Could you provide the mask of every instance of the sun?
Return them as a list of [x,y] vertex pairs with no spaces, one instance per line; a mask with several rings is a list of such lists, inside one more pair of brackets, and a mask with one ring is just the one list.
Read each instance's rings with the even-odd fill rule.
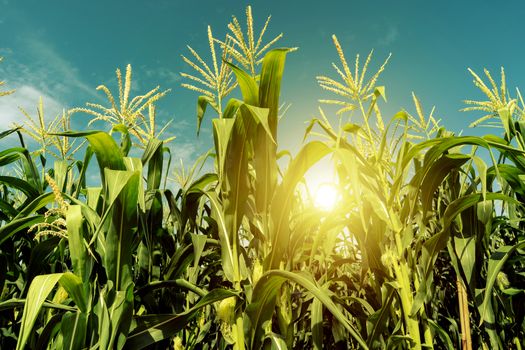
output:
[[337,189],[334,184],[327,183],[323,183],[318,186],[314,193],[314,197],[313,198],[315,206],[319,209],[323,211],[332,211],[335,207],[338,201],[339,194]]

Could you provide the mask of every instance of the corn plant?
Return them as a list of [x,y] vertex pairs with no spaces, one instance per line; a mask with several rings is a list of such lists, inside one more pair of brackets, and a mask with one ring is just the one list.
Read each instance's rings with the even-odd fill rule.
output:
[[[362,306],[368,313],[366,332],[369,346],[399,346],[417,349],[434,346],[436,336],[442,338],[443,343],[451,344],[445,333],[431,317],[431,308],[424,306],[431,301],[430,287],[433,283],[433,267],[440,252],[446,247],[458,215],[475,207],[478,202],[487,206],[495,199],[513,202],[506,194],[488,192],[482,170],[487,168],[475,155],[458,153],[457,148],[468,145],[504,151],[516,155],[518,151],[500,140],[469,137],[454,137],[441,130],[435,137],[438,127],[432,114],[425,119],[420,102],[414,95],[417,118],[401,110],[386,126],[377,103],[380,96],[384,96],[384,87],[375,88],[374,84],[385,64],[365,84],[363,77],[370,60],[368,56],[359,77],[359,57],[357,57],[355,73],[351,73],[339,43],[334,36],[334,42],[342,64],[341,69],[334,65],[343,82],[324,77],[318,78],[321,87],[347,98],[347,100],[322,100],[321,102],[340,106],[337,115],[349,114],[349,121],[339,130],[333,128],[321,109],[322,119],[313,119],[310,129],[317,123],[337,147],[342,185],[349,192],[354,210],[348,213],[348,231],[356,240],[362,260],[361,284],[366,279],[374,291],[372,301],[365,297]],[[440,189],[444,180],[453,178],[457,172],[469,174],[471,167],[463,168],[469,159],[474,159],[481,169],[480,177],[464,179],[463,189],[449,192],[447,203],[436,208],[434,193]],[[401,332],[385,338],[380,334],[391,327]],[[358,116],[364,125],[352,123]],[[445,198],[443,191],[439,193],[438,202]],[[481,182],[483,186],[481,193],[475,186]],[[418,144],[411,143],[413,139],[424,139]],[[355,297],[364,298],[359,292]],[[374,304],[381,307],[374,311]],[[393,304],[395,312],[391,312]]]

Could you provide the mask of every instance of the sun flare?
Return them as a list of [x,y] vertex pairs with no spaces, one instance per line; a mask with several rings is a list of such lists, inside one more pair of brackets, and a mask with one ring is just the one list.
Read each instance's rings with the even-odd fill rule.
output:
[[325,211],[330,211],[334,209],[337,203],[338,199],[338,191],[335,185],[327,183],[323,183],[318,186],[314,194],[314,205],[319,209]]

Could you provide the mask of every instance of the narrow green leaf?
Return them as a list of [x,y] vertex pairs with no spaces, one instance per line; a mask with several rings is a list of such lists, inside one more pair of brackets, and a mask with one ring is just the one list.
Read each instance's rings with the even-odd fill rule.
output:
[[250,348],[259,350],[264,333],[263,325],[272,317],[275,305],[275,299],[280,288],[284,282],[289,281],[299,284],[320,301],[345,328],[364,350],[369,348],[363,339],[336,305],[325,291],[319,288],[309,275],[303,273],[291,272],[283,270],[270,270],[261,276],[254,288],[252,298],[252,302],[247,307],[246,312],[251,320],[250,329]]
[[83,223],[83,218],[80,205],[70,205],[66,217],[66,223],[68,235],[68,240],[73,270],[77,276],[81,277],[81,281],[88,281],[91,273],[91,268],[92,264],[91,257],[89,257],[84,236]]
[[20,331],[16,348],[16,350],[20,350],[24,349],[41,308],[45,300],[62,276],[62,273],[55,273],[57,274],[42,275],[36,276],[31,283],[28,293],[22,316]]
[[498,248],[491,256],[488,265],[486,281],[483,301],[479,307],[481,319],[480,324],[490,321],[487,315],[492,312],[490,302],[492,295],[492,290],[497,278],[498,273],[501,271],[505,263],[508,259],[516,250],[525,248],[525,240],[513,246],[503,246]]
[[73,313],[69,312],[63,315],[61,326],[61,334],[63,337],[63,350],[71,350],[82,349],[84,348],[87,330],[87,314],[79,312]]
[[72,131],[54,134],[53,135],[73,137],[85,137],[88,141],[96,156],[101,173],[102,180],[104,178],[104,169],[107,168],[114,170],[125,170],[125,165],[123,159],[123,155],[119,147],[113,138],[105,132],[93,130],[91,131],[76,132]]
[[301,180],[306,172],[317,162],[331,152],[331,149],[324,143],[318,141],[314,141],[305,145],[291,162],[282,182],[276,190],[272,200],[271,215],[274,227],[272,234],[271,232],[272,251],[266,258],[265,264],[267,269],[272,268],[277,268],[286,249],[287,249],[289,240],[289,218],[293,196],[295,192],[297,183]]
[[191,233],[191,238],[194,250],[194,266],[196,269],[199,265],[200,258],[206,244],[207,238],[205,235],[199,235]]
[[202,95],[198,97],[197,106],[197,135],[199,135],[203,118],[208,104],[213,102],[213,98],[212,100],[209,96]]
[[[420,189],[424,214],[425,213],[432,209],[432,201],[434,197],[434,194],[443,181],[450,173],[453,169],[457,169],[470,159],[470,156],[459,154],[446,154],[434,162],[427,168],[425,167],[420,171],[425,172]],[[417,175],[414,179],[418,179]]]
[[228,230],[226,220],[224,215],[222,206],[220,203],[216,193],[213,191],[207,191],[205,194],[211,202],[212,212],[212,217],[214,217],[218,225],[219,241],[221,245],[221,254],[222,268],[224,272],[226,278],[230,281],[234,281],[234,258],[232,247],[232,242]]
[[257,105],[259,101],[259,88],[254,78],[235,65],[229,62],[226,62],[231,68],[235,75],[241,91],[243,98],[244,102],[251,105]]
[[132,281],[131,271],[134,236],[136,232],[138,223],[138,195],[141,178],[141,174],[137,172],[115,170],[105,169],[107,184],[108,201],[110,214],[106,217],[109,218],[102,223],[107,226],[105,239],[106,243],[106,250],[104,258],[104,265],[106,269],[107,278],[114,282],[116,291],[127,290],[128,286]]
[[214,289],[207,294],[202,298],[195,305],[184,312],[176,315],[154,315],[140,316],[136,317],[137,325],[130,333],[125,344],[126,349],[140,350],[162,340],[173,336],[178,332],[186,327],[189,322],[198,314],[201,308],[229,297],[237,295],[230,291],[222,289]]
[[59,284],[66,290],[68,294],[73,300],[82,313],[87,313],[88,303],[85,285],[86,282],[76,275],[70,272],[66,272],[60,277]]
[[23,217],[11,220],[8,224],[6,224],[0,228],[0,246],[8,239],[18,232],[28,228],[35,224],[42,222],[44,220],[43,216],[31,216]]
[[319,299],[315,298],[312,303],[310,307],[311,307],[311,325],[313,348],[319,350],[323,348],[323,305]]
[[[441,231],[430,238],[423,244],[422,255],[420,264],[423,272],[423,279],[414,299],[410,315],[414,317],[423,305],[429,291],[428,289],[434,264],[440,251],[446,247],[450,233],[450,227],[454,219],[463,211],[475,205],[484,199],[481,193],[476,193],[461,197],[455,200],[448,205],[443,215],[443,225]],[[518,203],[514,199],[505,195],[497,193],[486,193],[486,200],[501,200],[513,203]]]

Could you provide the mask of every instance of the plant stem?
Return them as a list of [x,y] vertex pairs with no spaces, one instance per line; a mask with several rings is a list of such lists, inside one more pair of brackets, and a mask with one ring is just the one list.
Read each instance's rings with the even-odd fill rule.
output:
[[412,292],[409,278],[407,262],[402,260],[395,263],[393,267],[396,278],[399,285],[399,291],[405,324],[407,328],[408,334],[412,341],[411,349],[418,350],[422,349],[418,319],[410,316],[413,302],[412,297]]
[[461,279],[457,277],[457,288],[459,308],[460,315],[461,329],[461,348],[464,350],[472,350],[472,345],[470,325],[468,306],[468,301],[465,287]]

